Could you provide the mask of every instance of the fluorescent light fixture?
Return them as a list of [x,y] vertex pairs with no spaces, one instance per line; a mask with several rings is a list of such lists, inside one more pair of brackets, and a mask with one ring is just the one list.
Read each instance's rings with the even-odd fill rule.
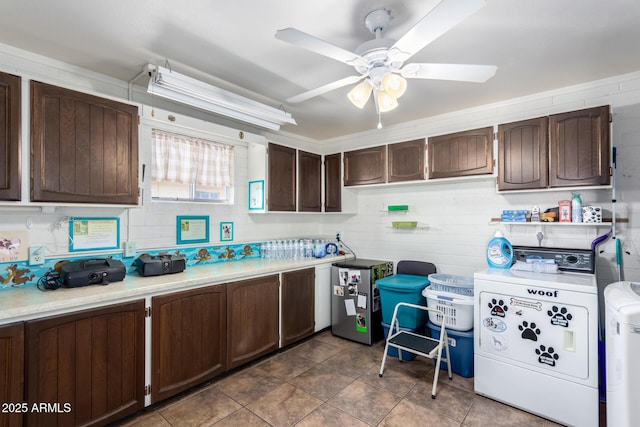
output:
[[273,130],[279,130],[281,125],[288,124],[297,124],[290,113],[258,102],[184,75],[163,67],[148,65],[149,69],[155,69],[149,82],[147,92],[174,101],[265,128]]

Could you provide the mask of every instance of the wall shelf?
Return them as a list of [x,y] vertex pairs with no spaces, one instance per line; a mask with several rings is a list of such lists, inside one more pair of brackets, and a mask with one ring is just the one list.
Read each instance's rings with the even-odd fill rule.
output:
[[[543,221],[537,222],[506,222],[501,220],[501,218],[491,218],[491,223],[498,223],[506,225],[527,226],[556,226],[591,227],[608,227],[612,226],[612,219],[610,218],[603,219],[603,222],[599,223],[591,223],[555,222],[547,222]],[[616,218],[616,223],[628,223],[630,219],[626,218]]]

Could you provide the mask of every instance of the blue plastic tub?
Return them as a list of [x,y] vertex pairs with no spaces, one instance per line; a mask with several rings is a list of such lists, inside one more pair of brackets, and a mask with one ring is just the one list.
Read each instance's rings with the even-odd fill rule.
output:
[[[402,351],[402,361],[410,361],[416,358],[416,354],[414,353],[408,352],[404,350],[400,350]],[[389,347],[387,351],[387,355],[393,357],[397,358],[399,356],[397,348],[393,347]],[[400,330],[403,331],[419,333],[424,333],[424,327],[419,329],[415,329],[400,327]],[[382,326],[384,330],[384,337],[386,342],[390,329],[390,325],[386,323],[382,322]]]
[[[446,330],[448,335],[450,358],[451,368],[453,372],[463,377],[469,378],[474,376],[474,353],[473,342],[474,338],[473,331],[458,331],[447,329]],[[441,327],[428,321],[427,326],[431,332],[431,337],[436,338],[440,337]],[[447,369],[446,363],[441,362],[441,369]],[[445,356],[444,349],[443,350],[443,357]]]
[[[429,279],[424,276],[398,274],[377,280],[378,290],[379,288],[382,313],[382,322],[391,324],[394,310],[397,304],[402,302],[426,306],[426,300],[422,293],[423,289],[429,285]],[[419,310],[407,307],[401,307],[398,312],[398,321],[401,328],[417,329],[423,326],[427,320],[427,312],[423,310]]]

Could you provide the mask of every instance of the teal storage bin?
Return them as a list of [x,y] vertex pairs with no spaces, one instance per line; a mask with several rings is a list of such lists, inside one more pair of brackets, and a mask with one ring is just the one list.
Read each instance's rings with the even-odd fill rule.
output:
[[[398,274],[377,280],[378,290],[379,288],[382,313],[382,323],[391,324],[394,310],[397,304],[401,302],[409,303],[417,305],[426,306],[426,300],[422,293],[423,289],[429,285],[429,279],[424,276]],[[401,328],[418,329],[427,322],[427,311],[407,307],[400,307],[398,313],[398,321]]]
[[[402,361],[410,361],[416,358],[416,354],[402,350]],[[397,348],[393,347],[389,347],[387,351],[388,356],[397,358],[399,356]],[[422,334],[425,332],[424,327],[417,329],[413,329],[400,327],[400,331],[404,331],[418,333]],[[390,325],[386,323],[382,322],[382,326],[384,331],[385,342],[389,334]]]
[[[447,329],[446,330],[448,336],[450,357],[451,368],[453,372],[463,377],[469,378],[474,376],[474,350],[473,345],[474,337],[473,330],[469,331],[458,331]],[[441,327],[428,321],[427,326],[431,332],[431,337],[439,339]],[[447,370],[446,364],[441,362],[441,369]],[[444,349],[443,350],[443,357],[445,356]]]

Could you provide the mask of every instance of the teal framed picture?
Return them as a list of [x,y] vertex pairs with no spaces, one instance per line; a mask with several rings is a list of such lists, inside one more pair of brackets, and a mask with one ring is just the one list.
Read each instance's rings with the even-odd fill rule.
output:
[[220,241],[233,241],[234,237],[234,223],[232,222],[221,222],[220,225]]
[[264,180],[249,181],[248,202],[248,206],[249,210],[264,210]]
[[83,251],[115,249],[120,249],[120,219],[116,217],[115,218],[93,217],[74,217],[70,219],[69,228],[70,252]]
[[177,244],[205,243],[209,243],[209,216],[177,216]]

